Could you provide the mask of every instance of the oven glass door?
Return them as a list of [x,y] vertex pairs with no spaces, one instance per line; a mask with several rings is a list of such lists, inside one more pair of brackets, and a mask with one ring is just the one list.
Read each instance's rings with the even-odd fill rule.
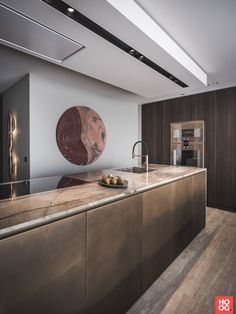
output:
[[181,166],[204,167],[204,144],[202,143],[189,143],[189,144],[188,148],[181,144],[171,144],[171,164],[177,166]]
[[196,150],[182,150],[182,154],[181,165],[188,166],[197,167],[198,165],[198,151]]

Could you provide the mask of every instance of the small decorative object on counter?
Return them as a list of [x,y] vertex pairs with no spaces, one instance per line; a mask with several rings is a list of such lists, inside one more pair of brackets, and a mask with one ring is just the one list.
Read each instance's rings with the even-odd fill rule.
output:
[[128,184],[128,181],[123,179],[121,176],[118,176],[110,174],[108,175],[104,175],[101,180],[98,181],[98,182],[100,185],[109,187],[114,188],[127,188]]

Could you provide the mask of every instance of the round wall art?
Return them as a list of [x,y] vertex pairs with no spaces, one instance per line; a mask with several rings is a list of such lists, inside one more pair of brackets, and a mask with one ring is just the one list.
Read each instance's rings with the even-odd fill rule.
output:
[[72,107],[65,111],[60,118],[57,125],[56,136],[58,146],[60,151],[65,158],[69,161],[75,164],[81,165],[85,165],[90,164],[97,160],[100,156],[105,148],[106,136],[106,132],[104,124],[101,118],[95,111],[88,107],[82,106],[75,106],[77,107]]

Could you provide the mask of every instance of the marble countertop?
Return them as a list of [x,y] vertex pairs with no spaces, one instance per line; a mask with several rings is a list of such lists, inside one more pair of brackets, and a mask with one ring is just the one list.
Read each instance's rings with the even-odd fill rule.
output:
[[[207,170],[200,168],[163,165],[155,164],[149,164],[150,168],[155,168],[155,171],[147,173],[136,173],[122,172],[114,169],[110,169],[84,173],[68,175],[69,178],[75,178],[86,182],[86,184],[44,192],[18,197],[14,197],[0,201],[0,239],[2,239],[39,226],[68,217],[72,215],[92,209],[124,198],[183,178],[189,176],[202,172]],[[121,175],[124,179],[128,180],[128,189],[114,189],[101,186],[96,182],[104,175],[110,174]]]

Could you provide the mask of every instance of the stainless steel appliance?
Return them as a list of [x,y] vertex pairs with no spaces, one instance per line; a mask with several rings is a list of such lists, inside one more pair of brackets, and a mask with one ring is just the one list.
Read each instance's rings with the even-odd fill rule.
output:
[[172,165],[181,165],[199,167],[204,167],[204,121],[184,121],[186,122],[170,123],[171,132],[170,151],[171,156],[170,160]]

